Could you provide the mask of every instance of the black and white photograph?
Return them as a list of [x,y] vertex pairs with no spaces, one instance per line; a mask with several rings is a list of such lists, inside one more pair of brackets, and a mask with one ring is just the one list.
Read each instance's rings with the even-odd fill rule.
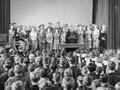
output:
[[120,90],[120,0],[0,0],[0,90]]

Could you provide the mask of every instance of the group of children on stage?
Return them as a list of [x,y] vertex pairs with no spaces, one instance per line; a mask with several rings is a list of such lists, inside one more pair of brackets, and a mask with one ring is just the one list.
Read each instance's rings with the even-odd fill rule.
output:
[[62,25],[58,21],[56,26],[54,26],[51,22],[47,24],[49,25],[40,24],[38,29],[34,26],[27,26],[21,25],[17,26],[16,23],[12,23],[10,26],[9,33],[9,43],[11,46],[15,46],[17,50],[20,49],[35,50],[40,49],[42,51],[49,50],[53,50],[53,49],[57,51],[58,49],[58,45],[61,44],[72,43],[79,44],[83,44],[87,43],[90,49],[94,48],[95,49],[100,48],[98,47],[105,48],[106,48],[106,41],[107,43],[106,34],[106,26],[104,25],[100,26],[93,24],[87,26],[79,24],[80,25],[73,25],[69,26],[68,24]]

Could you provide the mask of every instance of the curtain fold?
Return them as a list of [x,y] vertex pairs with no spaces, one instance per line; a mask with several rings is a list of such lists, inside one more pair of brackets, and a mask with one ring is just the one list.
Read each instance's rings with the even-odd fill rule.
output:
[[3,43],[6,44],[8,40],[8,33],[10,21],[10,0],[0,0],[0,45],[3,45]]
[[100,25],[101,25],[105,24],[107,27],[107,48],[111,49],[115,49],[120,48],[120,0],[93,0],[93,5],[94,3],[93,8],[93,23]]

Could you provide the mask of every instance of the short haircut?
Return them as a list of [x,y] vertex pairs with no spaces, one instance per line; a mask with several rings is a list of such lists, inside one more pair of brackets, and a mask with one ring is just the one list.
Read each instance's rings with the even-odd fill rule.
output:
[[108,81],[108,76],[105,74],[101,74],[100,77],[101,82],[103,83],[107,83]]
[[43,77],[47,77],[47,71],[45,69],[41,69],[40,72],[40,76]]
[[53,81],[56,82],[60,82],[61,76],[59,72],[55,72],[53,75]]
[[19,80],[14,82],[13,83],[11,87],[11,90],[25,90],[25,86],[24,82],[23,82]]
[[101,83],[99,79],[96,79],[92,81],[92,86],[93,84],[95,88],[97,88],[101,86]]
[[96,64],[94,62],[90,62],[92,63],[89,63],[88,68],[89,72],[91,73],[95,71],[96,69]]
[[83,78],[83,84],[88,85],[86,86],[90,86],[92,83],[93,78],[91,76],[87,75],[86,74]]
[[72,69],[68,68],[66,69],[65,69],[64,73],[64,77],[73,77],[73,73]]
[[67,88],[67,90],[72,90],[70,89],[74,88],[75,80],[71,77],[65,77],[67,78],[63,78],[62,83],[63,88]]
[[22,70],[20,65],[15,65],[14,68],[14,73],[17,74],[22,74]]
[[40,78],[38,74],[39,73],[31,72],[30,75],[30,80],[36,83],[37,82],[38,82]]

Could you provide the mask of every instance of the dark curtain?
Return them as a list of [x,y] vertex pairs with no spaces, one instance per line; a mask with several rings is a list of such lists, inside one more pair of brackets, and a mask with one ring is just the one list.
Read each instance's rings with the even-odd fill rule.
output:
[[112,49],[116,49],[120,47],[120,0],[93,0],[93,21],[91,21],[95,24],[101,25],[105,24],[107,27],[107,48]]
[[0,0],[0,45],[3,44],[7,43],[8,39],[8,32],[10,21],[10,0]]

